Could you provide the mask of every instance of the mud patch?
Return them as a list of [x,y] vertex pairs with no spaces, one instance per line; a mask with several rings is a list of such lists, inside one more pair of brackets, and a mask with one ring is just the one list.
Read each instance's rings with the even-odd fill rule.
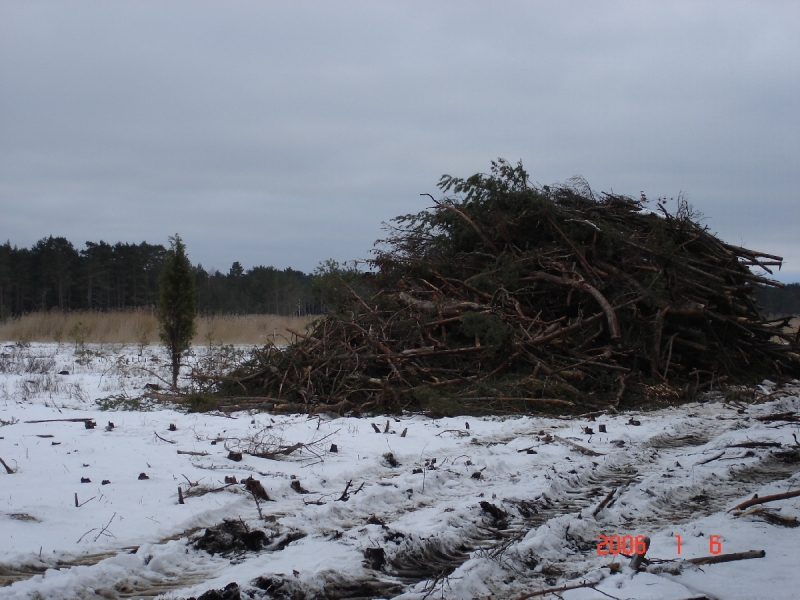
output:
[[205,533],[194,544],[195,548],[214,554],[225,555],[250,551],[257,552],[269,543],[268,535],[264,531],[257,529],[251,529],[241,520],[224,520],[221,524],[206,529]]
[[221,524],[206,529],[203,535],[194,542],[194,548],[211,553],[226,556],[248,552],[271,551],[278,551],[282,550],[291,543],[304,537],[304,533],[297,531],[280,532],[276,529],[267,533],[259,529],[251,529],[247,524],[240,520],[230,520],[226,519]]
[[213,589],[207,591],[198,597],[191,597],[185,600],[240,600],[242,598],[238,584],[234,582],[230,583],[222,589]]
[[25,522],[42,522],[38,518],[26,513],[8,513],[5,515],[12,519]]

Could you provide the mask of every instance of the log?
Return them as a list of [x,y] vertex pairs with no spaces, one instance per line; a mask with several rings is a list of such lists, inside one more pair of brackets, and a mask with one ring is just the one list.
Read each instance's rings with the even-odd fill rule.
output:
[[732,508],[728,512],[745,509],[753,505],[766,503],[800,496],[800,490],[793,491],[777,494],[761,497],[756,494],[750,499]]
[[762,442],[755,441],[751,442],[746,442],[730,445],[726,447],[731,448],[769,448],[773,447],[777,448],[781,448],[782,444],[778,442]]
[[686,562],[696,565],[716,564],[721,563],[741,560],[765,557],[765,550],[752,550],[745,552],[724,554],[688,559]]

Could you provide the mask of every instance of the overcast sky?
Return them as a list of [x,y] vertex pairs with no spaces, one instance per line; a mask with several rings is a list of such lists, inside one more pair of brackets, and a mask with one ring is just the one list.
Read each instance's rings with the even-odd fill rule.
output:
[[66,236],[80,249],[87,240],[166,243],[168,235],[180,232],[192,260],[226,272],[235,259],[248,268],[261,264],[311,270],[323,259],[346,260],[367,257],[383,221],[430,205],[419,193],[437,193],[436,184],[442,173],[461,176],[488,171],[492,159],[522,160],[534,181],[547,185],[582,174],[596,190],[674,197],[682,190],[722,239],[786,257],[782,280],[800,282],[800,2],[642,2],[466,2],[344,2],[143,1],[47,2],[0,0],[0,240],[27,247],[46,235]]

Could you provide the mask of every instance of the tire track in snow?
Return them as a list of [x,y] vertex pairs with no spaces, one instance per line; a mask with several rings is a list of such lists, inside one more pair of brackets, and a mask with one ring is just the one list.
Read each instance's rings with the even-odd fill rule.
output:
[[[702,466],[695,466],[693,479],[682,471],[668,472],[673,464],[682,460],[688,469],[693,457],[697,463],[724,433],[737,426],[737,422],[718,420],[710,416],[679,422],[665,432],[626,445],[602,457],[588,457],[570,452],[569,471],[552,468],[545,474],[550,480],[548,487],[535,497],[508,497],[492,501],[508,514],[500,519],[482,513],[476,500],[471,509],[449,513],[440,500],[435,508],[442,520],[451,519],[459,525],[427,537],[404,534],[400,525],[386,518],[385,563],[378,570],[367,570],[362,580],[352,582],[351,593],[366,589],[392,589],[395,583],[411,598],[420,589],[455,573],[464,563],[476,557],[492,561],[516,545],[528,533],[565,515],[576,514],[597,505],[611,488],[620,488],[615,505],[598,515],[595,528],[598,532],[620,522],[640,534],[721,511],[733,500],[768,482],[784,479],[800,471],[800,454],[758,450],[742,464],[727,469],[728,477],[705,475]],[[86,581],[95,581],[93,594],[73,597],[148,598],[202,583],[216,577],[225,566],[198,552],[155,544],[143,556],[121,554],[101,557],[95,565],[63,565],[64,597],[70,597],[70,570]],[[568,540],[576,554],[589,559],[595,550],[596,538],[578,536]],[[181,554],[184,558],[174,570],[151,567],[153,559]],[[299,580],[291,583],[295,593],[314,593]],[[476,488],[465,486],[452,497],[472,497]],[[345,536],[364,527],[362,521],[342,528]],[[519,565],[534,582],[546,576],[530,573],[530,568]],[[631,509],[623,504],[645,494],[647,502],[635,502]],[[115,572],[119,577],[110,582],[103,572]],[[374,474],[365,474],[370,485],[376,483]],[[350,598],[344,587],[339,598]],[[404,510],[400,510],[389,516],[398,517]],[[19,572],[20,577],[32,574]]]
[[[670,430],[633,445],[591,469],[572,469],[579,472],[553,482],[549,490],[533,501],[525,499],[507,499],[502,503],[517,514],[509,517],[509,523],[501,541],[480,550],[483,557],[497,562],[497,566],[503,568],[499,558],[532,530],[570,513],[576,514],[597,504],[609,489],[622,488],[613,500],[623,505],[647,489],[645,482],[656,479],[673,480],[667,466],[689,458],[693,454],[686,449],[710,445],[731,428],[717,419],[698,419],[674,425]],[[617,511],[616,517],[605,521],[603,511],[593,523],[588,519],[588,535],[574,537],[568,542],[588,560],[596,553],[597,535],[623,523],[627,530],[645,534],[723,511],[734,500],[750,493],[764,484],[785,479],[800,472],[800,450],[776,450],[761,450],[740,458],[753,459],[747,465],[728,468],[728,477],[724,478],[713,472],[708,475],[695,473],[690,484],[659,485],[657,493],[647,490],[652,497],[644,504],[645,510],[638,510],[633,506]],[[432,561],[423,590],[427,593],[436,582],[456,572],[458,568],[436,571],[437,568],[450,567],[463,557],[462,564],[473,555],[463,550],[473,540],[465,540],[459,553],[446,556],[446,560]],[[521,565],[515,565],[506,574],[519,578]],[[547,579],[544,575],[535,576],[528,568],[532,582]],[[415,598],[418,594],[410,593],[401,597]],[[579,567],[573,576],[586,572]],[[583,466],[593,461],[584,458]],[[568,565],[562,567],[565,574],[569,571]],[[440,553],[447,547],[439,545]]]

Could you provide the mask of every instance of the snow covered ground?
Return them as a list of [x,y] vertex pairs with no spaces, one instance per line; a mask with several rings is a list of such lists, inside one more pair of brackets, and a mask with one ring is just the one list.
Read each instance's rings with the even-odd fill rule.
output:
[[[0,472],[0,598],[405,598],[514,598],[552,587],[586,586],[541,597],[569,599],[775,599],[800,597],[800,528],[790,527],[800,515],[800,497],[770,502],[743,513],[728,510],[756,494],[764,496],[800,489],[800,422],[800,386],[786,388],[758,404],[730,404],[719,398],[655,412],[598,416],[595,420],[528,417],[430,419],[422,416],[343,418],[236,413],[232,415],[194,414],[136,402],[145,385],[166,376],[158,347],[88,346],[6,344],[0,362],[0,456],[14,473]],[[634,573],[627,557],[598,554],[600,536],[649,536],[648,565]],[[765,557],[699,566],[676,560],[764,549]],[[258,479],[270,499],[257,503],[241,480]],[[275,460],[248,455],[247,450],[271,452],[297,444],[304,446]],[[195,361],[211,360],[208,349],[199,349]],[[230,460],[229,451],[246,450],[241,461]],[[94,419],[95,428],[67,419]],[[758,418],[791,412],[773,421]],[[761,392],[777,391],[767,382]]]

